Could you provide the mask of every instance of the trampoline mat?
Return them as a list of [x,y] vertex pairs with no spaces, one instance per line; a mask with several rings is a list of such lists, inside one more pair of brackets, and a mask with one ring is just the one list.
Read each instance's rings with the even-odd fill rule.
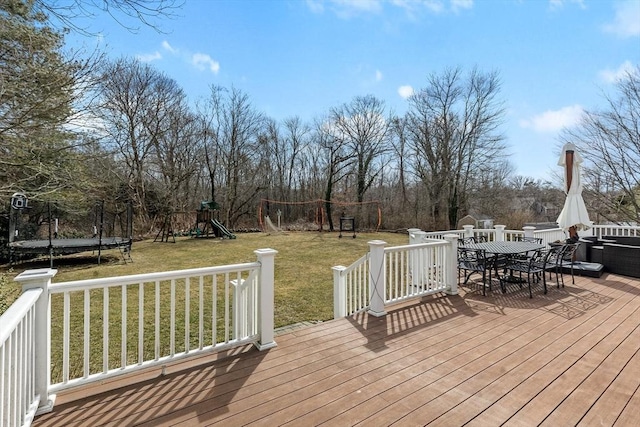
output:
[[96,238],[61,239],[43,240],[33,240],[12,242],[8,245],[16,252],[25,253],[50,253],[50,244],[53,254],[68,254],[101,249],[102,250],[111,249],[130,245],[130,240],[120,237],[109,237],[100,239]]

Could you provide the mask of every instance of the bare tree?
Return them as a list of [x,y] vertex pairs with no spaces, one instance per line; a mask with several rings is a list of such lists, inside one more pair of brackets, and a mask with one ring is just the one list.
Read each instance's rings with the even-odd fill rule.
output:
[[262,161],[264,138],[259,138],[263,132],[264,116],[253,108],[248,96],[237,89],[233,88],[229,91],[213,87],[206,119],[208,133],[205,150],[208,168],[212,182],[219,182],[219,199],[224,211],[224,223],[232,229],[242,216],[253,214],[257,201],[257,196],[265,187],[262,174],[257,173]]
[[318,119],[316,122],[312,141],[318,151],[323,153],[322,159],[325,170],[324,176],[325,182],[324,190],[325,210],[329,225],[330,232],[334,230],[334,226],[332,218],[332,206],[331,201],[333,197],[335,185],[348,175],[354,159],[353,155],[347,147],[344,139],[342,133],[335,128],[331,120]]
[[465,77],[460,68],[446,70],[442,75],[433,74],[428,78],[428,86],[411,97],[407,118],[414,158],[413,168],[424,186],[432,222],[431,227],[442,227],[446,229],[456,225],[459,211],[467,206],[467,192],[473,182],[473,177],[486,168],[490,168],[502,159],[503,137],[498,131],[504,111],[498,98],[500,82],[496,72],[485,74],[474,69]]
[[165,141],[172,127],[170,115],[174,108],[183,108],[184,94],[175,81],[149,66],[133,59],[123,58],[105,65],[99,85],[99,103],[95,106],[94,115],[102,123],[104,135],[103,146],[111,150],[122,165],[120,180],[128,185],[130,197],[142,219],[148,219],[151,212],[157,209],[148,197],[147,187],[150,183],[149,176],[153,173],[152,164],[158,164],[158,156],[163,156],[167,153],[161,153],[160,141]]
[[397,170],[398,178],[399,193],[401,197],[400,204],[400,210],[405,211],[409,201],[407,186],[408,187],[407,171],[408,167],[407,163],[408,161],[408,141],[407,119],[403,117],[402,118],[396,117],[390,122],[391,130],[391,145],[395,159],[396,159],[395,165]]
[[98,18],[101,14],[106,14],[125,28],[133,32],[139,30],[138,24],[142,23],[159,31],[159,20],[165,18],[172,18],[183,5],[184,0],[47,0],[33,0],[35,9],[43,13],[58,22],[58,26],[74,30],[86,34],[90,34],[86,27],[79,25],[80,18]]
[[578,127],[563,131],[562,141],[575,143],[585,159],[584,179],[587,196],[594,198],[592,206],[596,208],[597,215],[612,221],[636,223],[640,221],[640,65],[629,72],[616,84],[616,92],[614,96],[605,96],[607,107],[600,111],[586,111]]
[[190,209],[196,202],[198,183],[198,174],[201,168],[200,156],[202,149],[197,126],[196,117],[190,111],[186,97],[181,90],[176,90],[173,95],[171,102],[166,104],[166,115],[155,118],[163,122],[152,123],[155,128],[149,133],[155,136],[151,139],[154,146],[153,155],[150,160],[152,167],[150,177],[156,181],[159,194],[163,205],[159,207],[166,213],[170,213]]
[[389,150],[389,121],[382,101],[370,95],[365,97],[357,96],[349,103],[332,109],[330,117],[336,136],[344,142],[345,146],[355,160],[356,200],[363,203],[365,194],[381,171],[383,154]]

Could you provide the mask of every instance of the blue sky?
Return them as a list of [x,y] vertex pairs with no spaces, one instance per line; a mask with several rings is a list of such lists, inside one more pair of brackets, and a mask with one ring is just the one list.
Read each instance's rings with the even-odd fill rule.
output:
[[561,147],[558,138],[560,128],[575,126],[583,109],[594,110],[604,106],[603,93],[613,94],[613,83],[624,72],[640,64],[640,0],[616,1],[590,0],[264,0],[186,0],[175,19],[161,21],[162,34],[144,26],[133,34],[106,17],[93,20],[88,29],[98,34],[92,38],[69,37],[71,44],[100,45],[111,57],[130,56],[149,63],[178,82],[193,102],[208,95],[210,85],[233,86],[248,94],[255,108],[278,120],[297,115],[308,122],[356,96],[371,94],[385,101],[387,107],[398,114],[406,112],[408,93],[426,86],[428,75],[453,67],[499,72],[502,82],[501,94],[506,110],[503,130],[516,173],[538,179],[550,179],[562,169],[556,165]]

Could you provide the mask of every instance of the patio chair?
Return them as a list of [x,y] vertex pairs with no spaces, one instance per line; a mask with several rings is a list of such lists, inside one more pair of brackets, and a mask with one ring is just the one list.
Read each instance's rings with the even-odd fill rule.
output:
[[[526,259],[516,257],[508,260],[504,267],[504,272],[510,272],[499,277],[502,292],[506,292],[506,284],[515,282],[520,284],[521,288],[525,280],[522,276],[526,272],[526,282],[528,286],[530,298],[532,298],[532,283],[542,278],[544,293],[547,294],[546,277],[545,272],[552,268],[556,268],[555,257],[559,252],[559,249],[539,249],[535,251]],[[520,276],[515,278],[513,274],[517,272]]]
[[[568,262],[572,279],[572,284],[575,284],[574,275],[574,262],[575,254],[581,242],[577,242],[575,243],[565,243],[562,247],[560,265],[561,263],[561,267],[565,267]],[[565,268],[562,268],[563,273]],[[564,281],[563,284],[564,287]]]
[[545,258],[544,270],[549,273],[549,279],[551,279],[551,274],[554,273],[556,274],[556,286],[559,290],[561,282],[564,289],[564,277],[562,274],[562,252],[565,247],[556,245],[544,250],[547,254]]
[[[472,274],[477,273],[482,275],[483,291],[483,295],[486,295],[486,272],[492,267],[486,256],[486,252],[481,249],[473,249],[458,247],[458,283],[460,283],[460,274],[461,272],[465,274],[465,279],[463,284],[466,284]],[[491,291],[491,284],[489,280],[489,288]]]
[[[514,237],[514,241],[528,242],[532,243],[536,243],[542,245],[543,243],[543,239],[541,238],[531,237],[527,237],[520,235],[518,235]],[[523,253],[515,256],[518,258],[525,260],[529,258],[533,255],[533,252],[526,252],[528,253]]]

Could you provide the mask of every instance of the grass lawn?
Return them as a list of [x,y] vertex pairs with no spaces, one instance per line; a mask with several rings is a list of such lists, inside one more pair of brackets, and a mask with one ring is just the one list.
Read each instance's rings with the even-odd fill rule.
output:
[[[338,238],[338,233],[292,232],[287,234],[241,233],[234,240],[183,238],[176,238],[176,243],[163,243],[150,240],[134,242],[132,252],[133,262],[125,264],[117,250],[104,252],[101,265],[97,265],[95,255],[88,253],[54,259],[54,266],[58,271],[53,283],[58,282],[211,266],[250,262],[257,260],[254,251],[261,248],[272,248],[278,251],[275,261],[275,326],[280,327],[304,321],[323,321],[333,318],[333,275],[331,267],[338,265],[348,266],[368,251],[368,240],[385,240],[390,246],[408,244],[408,235],[393,233],[359,233],[355,239],[348,235]],[[7,273],[10,282],[3,287],[11,300],[19,293],[11,289],[16,284],[10,280],[19,273],[27,269],[49,267],[48,259],[15,265],[11,271],[6,265],[0,269],[0,273]],[[5,304],[12,302],[5,300]]]

